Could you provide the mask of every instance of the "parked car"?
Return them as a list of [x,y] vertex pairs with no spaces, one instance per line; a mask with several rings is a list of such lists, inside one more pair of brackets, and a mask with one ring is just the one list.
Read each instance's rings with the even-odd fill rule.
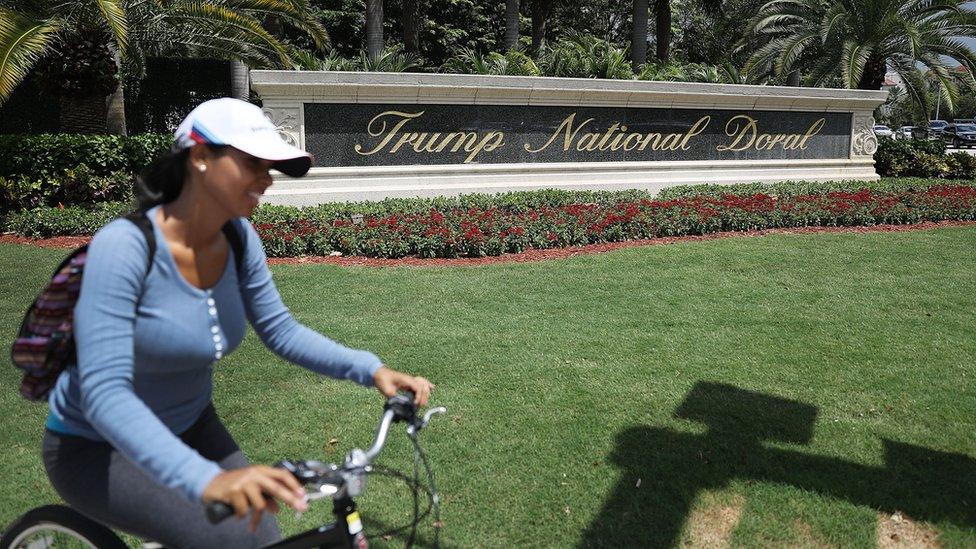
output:
[[896,131],[894,137],[902,139],[911,139],[914,134],[914,126],[902,126]]
[[976,143],[976,124],[968,124],[964,123],[958,124],[954,123],[947,126],[943,133],[943,138],[949,146],[954,148],[967,147],[973,147]]
[[891,138],[893,134],[892,130],[888,127],[884,125],[874,125],[873,129],[876,136],[879,137],[886,137]]
[[949,124],[949,123],[943,120],[929,120],[929,138],[941,138],[945,129]]

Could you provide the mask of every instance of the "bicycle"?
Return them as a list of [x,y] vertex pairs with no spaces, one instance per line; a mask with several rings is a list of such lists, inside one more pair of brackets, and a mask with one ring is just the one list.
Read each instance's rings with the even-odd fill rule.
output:
[[[387,536],[412,528],[406,546],[411,546],[416,534],[417,525],[432,512],[434,520],[434,547],[439,546],[440,508],[433,472],[418,439],[418,432],[426,427],[434,415],[447,412],[444,407],[431,408],[423,417],[418,417],[412,394],[404,393],[387,399],[373,443],[368,450],[354,449],[347,454],[341,466],[316,460],[282,461],[275,465],[293,474],[306,488],[309,501],[332,498],[335,522],[323,525],[292,536],[265,547],[265,549],[301,549],[317,547],[332,549],[365,549],[368,544],[354,498],[365,492],[367,474],[375,473],[398,477],[408,482],[413,494],[414,518],[412,524],[376,535]],[[51,505],[32,509],[13,522],[0,539],[0,549],[24,549],[74,547],[93,549],[114,549],[127,547],[120,538],[108,528],[63,505]],[[391,426],[400,422],[407,423],[406,432],[414,447],[414,477],[412,481],[402,473],[372,465],[374,461],[384,448]],[[214,524],[233,516],[233,508],[221,501],[206,505],[206,517]],[[424,490],[429,498],[426,510],[420,513],[419,496],[422,486],[419,480],[419,463],[423,463],[429,484]],[[158,548],[158,544],[147,542],[143,549]]]

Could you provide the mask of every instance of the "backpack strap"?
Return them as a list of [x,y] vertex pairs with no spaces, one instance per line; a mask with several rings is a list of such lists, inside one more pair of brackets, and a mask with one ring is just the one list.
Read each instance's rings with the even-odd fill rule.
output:
[[222,230],[234,254],[235,266],[240,281],[242,270],[243,260],[245,252],[245,243],[242,237],[240,229],[237,228],[238,223],[236,219],[232,219],[223,225]]
[[[146,239],[148,246],[148,264],[146,275],[151,271],[156,250],[157,245],[153,226],[145,211],[129,213],[125,218],[136,225],[141,231]],[[237,220],[231,220],[223,225],[222,230],[234,254],[235,265],[239,278],[242,269],[243,259],[245,251],[245,245],[240,231],[237,227]]]
[[148,216],[146,211],[138,211],[128,214],[125,218],[136,225],[144,235],[148,245],[148,264],[145,276],[148,276],[153,266],[153,260],[156,250],[156,239],[152,223]]

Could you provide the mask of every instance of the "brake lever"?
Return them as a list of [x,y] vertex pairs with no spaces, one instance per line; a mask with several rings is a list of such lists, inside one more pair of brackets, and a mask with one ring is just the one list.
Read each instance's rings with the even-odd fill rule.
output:
[[407,432],[412,435],[426,427],[434,415],[447,413],[447,409],[440,405],[439,407],[433,408],[427,411],[421,419],[417,419],[407,427]]

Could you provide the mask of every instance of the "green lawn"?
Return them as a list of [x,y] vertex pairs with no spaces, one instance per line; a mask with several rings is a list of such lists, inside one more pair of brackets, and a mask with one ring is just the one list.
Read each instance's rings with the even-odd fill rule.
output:
[[[299,320],[351,345],[373,349],[393,366],[430,377],[437,385],[434,402],[447,406],[450,414],[423,435],[443,492],[444,545],[458,547],[668,545],[726,531],[735,546],[808,545],[874,547],[879,513],[899,512],[936,530],[946,547],[976,547],[976,227],[893,234],[782,235],[631,249],[561,261],[485,267],[372,269],[282,265],[273,269],[282,294]],[[215,398],[218,410],[253,461],[268,462],[284,457],[339,459],[345,451],[369,442],[381,399],[373,392],[313,376],[270,355],[253,334],[218,368]],[[45,407],[23,401],[16,394],[17,373],[2,369],[0,457],[4,487],[0,492],[0,522],[6,523],[28,507],[57,500],[43,473],[38,452]],[[64,251],[0,245],[0,341],[10,342],[26,305]],[[366,522],[395,523],[409,516],[410,507],[392,482],[377,478],[361,505]],[[324,505],[297,521],[287,512],[281,520],[287,533],[312,526],[330,510]],[[388,465],[410,468],[408,443],[398,435],[385,458]]]

